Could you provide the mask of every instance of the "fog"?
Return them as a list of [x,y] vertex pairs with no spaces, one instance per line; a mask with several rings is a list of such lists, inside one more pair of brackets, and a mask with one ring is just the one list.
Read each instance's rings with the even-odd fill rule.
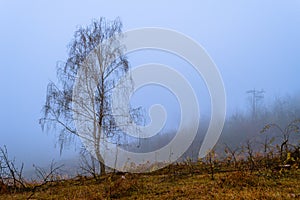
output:
[[[218,145],[229,143],[237,145],[248,139],[256,136],[266,123],[277,123],[284,126],[290,121],[300,117],[300,89],[299,85],[300,63],[300,5],[299,1],[256,1],[242,2],[229,1],[223,2],[211,1],[207,2],[157,1],[146,2],[134,1],[129,2],[107,1],[88,1],[84,2],[72,1],[48,1],[0,1],[0,23],[1,27],[0,38],[0,89],[1,93],[0,104],[0,147],[6,145],[10,155],[20,162],[24,162],[26,168],[30,168],[33,164],[44,166],[50,163],[53,159],[63,162],[74,162],[81,147],[80,139],[76,138],[65,148],[61,156],[57,140],[58,133],[54,130],[43,132],[38,122],[42,115],[41,110],[45,100],[47,85],[49,81],[57,82],[56,73],[56,63],[67,59],[67,46],[72,39],[74,31],[80,26],[86,26],[94,19],[103,16],[109,19],[113,19],[119,16],[123,23],[125,31],[135,28],[146,27],[158,27],[176,30],[190,37],[205,49],[218,68],[223,80],[227,98],[227,114],[225,126]],[[211,112],[210,97],[203,78],[199,76],[188,62],[175,55],[160,51],[147,50],[131,53],[128,57],[132,68],[145,63],[159,63],[168,65],[179,71],[192,84],[199,102],[201,116],[199,135],[187,153],[194,158],[194,152],[198,152],[200,143],[207,128]],[[180,120],[180,109],[175,96],[165,88],[158,86],[148,86],[141,89],[134,94],[131,101],[133,106],[142,105],[146,111],[154,104],[161,104],[165,107],[168,116],[165,126],[159,135],[165,134],[166,142],[172,138]],[[253,121],[251,98],[251,94],[246,92],[253,89],[265,91],[264,96],[257,104],[256,117]],[[160,139],[161,143],[151,144],[149,148],[157,148],[165,143]]]

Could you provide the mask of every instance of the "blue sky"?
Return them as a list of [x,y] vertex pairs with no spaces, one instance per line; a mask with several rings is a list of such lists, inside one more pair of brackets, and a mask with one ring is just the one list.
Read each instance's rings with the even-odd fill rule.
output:
[[[247,1],[164,1],[90,1],[10,1],[0,0],[0,56],[1,60],[0,69],[0,89],[1,93],[0,104],[0,146],[7,145],[10,154],[29,165],[33,163],[40,164],[49,163],[51,159],[59,157],[59,149],[54,147],[56,140],[52,133],[43,133],[37,121],[41,116],[41,108],[44,102],[47,83],[51,80],[56,81],[56,61],[67,59],[67,47],[78,25],[88,25],[93,18],[105,17],[109,19],[120,17],[126,30],[142,27],[163,27],[176,30],[187,35],[195,40],[205,48],[218,67],[222,75],[227,93],[229,113],[244,107],[246,96],[245,91],[254,88],[266,90],[266,102],[278,95],[292,94],[300,91],[299,83],[300,67],[300,2],[296,0],[286,1],[257,0]],[[72,154],[72,150],[65,152],[63,156],[67,157]]]

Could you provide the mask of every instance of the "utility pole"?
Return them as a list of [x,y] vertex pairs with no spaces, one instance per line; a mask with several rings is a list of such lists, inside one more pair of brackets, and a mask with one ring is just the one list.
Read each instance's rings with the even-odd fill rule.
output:
[[258,101],[264,98],[264,95],[265,91],[263,90],[259,90],[261,91],[254,89],[252,90],[248,90],[247,93],[252,95],[252,119],[254,120],[256,118],[257,114],[256,111],[257,113],[257,105]]

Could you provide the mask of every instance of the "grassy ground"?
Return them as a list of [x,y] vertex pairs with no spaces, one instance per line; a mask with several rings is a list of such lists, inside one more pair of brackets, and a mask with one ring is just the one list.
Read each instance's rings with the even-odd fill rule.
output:
[[30,199],[120,199],[300,199],[300,170],[295,169],[283,172],[273,172],[265,170],[260,172],[258,171],[253,172],[247,171],[219,172],[214,175],[214,180],[211,179],[211,175],[207,173],[201,173],[196,169],[191,169],[187,166],[182,168],[166,168],[158,172],[150,174],[131,174],[115,175],[109,174],[97,180],[90,178],[79,177],[75,179],[46,184],[41,187],[37,188],[35,192],[29,191],[25,191],[8,194],[8,193],[0,195],[0,199],[26,199],[30,196]]

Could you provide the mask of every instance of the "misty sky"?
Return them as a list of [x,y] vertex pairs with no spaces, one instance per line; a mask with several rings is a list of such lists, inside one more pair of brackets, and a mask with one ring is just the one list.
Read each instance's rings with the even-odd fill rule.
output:
[[[56,62],[67,60],[67,46],[71,40],[74,32],[79,25],[88,25],[92,19],[103,16],[110,20],[120,16],[124,26],[124,31],[142,27],[159,27],[173,29],[189,36],[203,46],[219,68],[224,81],[227,97],[227,106],[229,114],[245,107],[247,95],[245,91],[255,88],[265,90],[266,102],[270,101],[275,97],[300,92],[299,80],[300,70],[300,0],[284,1],[267,0],[263,2],[259,0],[245,1],[147,1],[39,1],[10,1],[0,0],[0,56],[1,60],[0,69],[0,146],[7,145],[10,155],[15,156],[17,160],[24,161],[26,165],[49,163],[52,159],[59,157],[59,149],[55,148],[56,140],[52,131],[48,133],[42,132],[37,120],[42,116],[41,109],[45,99],[47,83],[51,80],[56,81]],[[144,61],[150,62],[158,57],[152,55],[142,60],[137,60],[134,64]],[[65,151],[62,158],[66,158],[73,153],[73,145],[70,151]],[[174,58],[168,63],[178,65]]]

